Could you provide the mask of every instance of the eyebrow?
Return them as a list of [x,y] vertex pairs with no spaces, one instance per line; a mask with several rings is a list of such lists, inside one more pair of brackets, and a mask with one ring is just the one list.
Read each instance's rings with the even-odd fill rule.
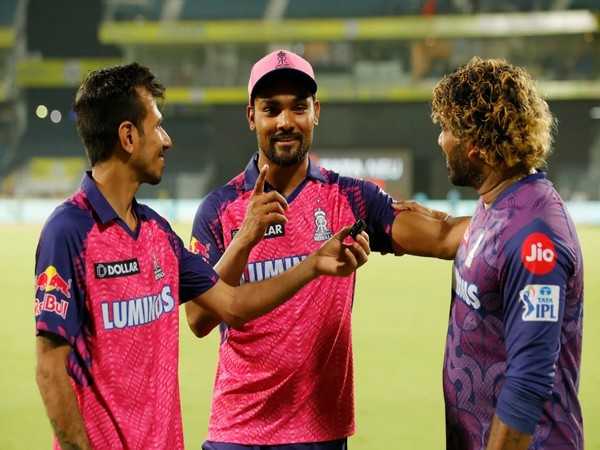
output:
[[[280,105],[281,103],[280,101],[275,99],[269,98],[256,98],[261,102],[262,102],[267,105],[272,106]],[[297,95],[299,96],[295,96],[292,102],[297,104],[298,103],[308,103],[308,97],[301,96]]]

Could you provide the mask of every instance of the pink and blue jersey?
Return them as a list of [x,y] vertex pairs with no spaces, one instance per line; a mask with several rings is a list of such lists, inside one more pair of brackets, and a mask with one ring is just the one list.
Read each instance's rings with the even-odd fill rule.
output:
[[581,351],[583,303],[583,261],[575,228],[559,195],[543,173],[535,173],[509,187],[488,209],[480,202],[458,251],[454,264],[452,298],[444,366],[444,388],[446,407],[447,448],[453,450],[484,450],[489,437],[490,427],[494,414],[510,427],[534,435],[530,450],[555,449],[583,450],[583,425],[580,405],[577,397]]
[[211,288],[217,282],[217,275],[204,259],[189,252],[164,219],[149,208],[134,201],[133,206],[139,224],[135,232],[128,228],[105,199],[89,173],[84,176],[80,190],[56,209],[44,226],[36,253],[36,295],[35,302],[36,330],[62,337],[72,348],[68,360],[68,370],[88,436],[94,449],[163,450],[183,449],[183,441],[178,382],[178,304],[196,297]]
[[[222,339],[219,351],[219,360],[214,388],[208,440],[241,444],[268,445],[325,441],[343,438],[354,433],[353,368],[351,333],[351,317],[355,280],[354,275],[349,277],[320,277],[308,284],[291,299],[270,313],[248,323],[238,330],[221,327]],[[392,253],[391,232],[394,215],[391,198],[372,183],[344,177],[310,164],[306,180],[288,197],[287,224],[269,226],[264,238],[251,252],[242,282],[255,282],[275,276],[296,265],[343,227],[361,218],[367,223],[372,250]],[[206,257],[214,266],[241,226],[258,174],[255,156],[243,172],[224,186],[209,194],[199,208],[193,226],[192,248]]]

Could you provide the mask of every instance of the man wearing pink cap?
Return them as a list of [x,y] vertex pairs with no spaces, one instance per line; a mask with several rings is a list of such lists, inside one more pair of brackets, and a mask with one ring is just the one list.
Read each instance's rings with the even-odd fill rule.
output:
[[[224,186],[212,192],[199,207],[193,226],[192,249],[216,264],[241,227],[247,210],[252,210],[252,189],[263,165],[268,164],[266,191],[278,191],[287,202],[283,221],[274,219],[261,240],[257,235],[245,242],[234,241],[249,254],[247,266],[219,263],[221,277],[231,283],[251,283],[270,278],[293,267],[345,224],[360,219],[366,224],[372,249],[382,253],[411,254],[453,258],[468,220],[417,211],[396,212],[391,197],[370,182],[346,177],[317,166],[309,160],[308,154],[320,113],[320,104],[316,97],[317,85],[312,67],[306,60],[288,50],[278,50],[262,58],[252,68],[248,85],[247,118],[250,130],[257,134],[258,152],[250,160],[245,170]],[[353,367],[351,335],[351,317],[355,280],[353,276],[346,278],[321,278],[309,283],[282,307],[235,330],[221,324],[221,342],[208,435],[203,450],[281,449],[292,450],[347,449],[347,437],[354,433]],[[204,336],[220,323],[219,319],[195,304],[187,307],[188,320],[195,335]]]

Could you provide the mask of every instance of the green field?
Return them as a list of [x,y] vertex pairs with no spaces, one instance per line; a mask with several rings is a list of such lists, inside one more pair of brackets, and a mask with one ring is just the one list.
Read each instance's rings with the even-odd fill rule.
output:
[[[444,445],[444,426],[441,384],[441,368],[448,311],[450,272],[450,263],[410,257],[397,258],[373,255],[367,266],[360,271],[353,318],[356,379],[357,433],[349,442],[352,450],[407,449],[441,449]],[[33,261],[39,226],[2,226],[0,230],[0,283],[4,288],[6,308],[0,319],[1,358],[3,365],[0,375],[0,450],[33,450],[50,448],[51,433],[34,380]],[[600,450],[600,334],[600,229],[584,228],[579,230],[586,264],[585,323],[582,376],[580,393],[584,409],[586,432],[586,450]],[[215,368],[217,345],[216,333],[203,340],[197,340],[182,322],[180,371],[185,434],[188,449],[199,449],[206,432],[210,396]],[[182,226],[176,230],[187,240],[190,227]]]

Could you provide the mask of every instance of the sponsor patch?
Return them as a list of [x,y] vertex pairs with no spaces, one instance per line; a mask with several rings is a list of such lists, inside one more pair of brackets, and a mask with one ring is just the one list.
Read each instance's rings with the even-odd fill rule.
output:
[[56,296],[51,294],[45,294],[42,300],[35,298],[34,308],[34,312],[36,317],[40,315],[44,311],[57,314],[64,319],[66,319],[67,312],[69,304],[68,300],[58,300]]
[[137,259],[132,259],[121,261],[101,263],[95,263],[94,265],[96,278],[99,279],[119,277],[128,276],[140,273],[139,263]]
[[560,287],[557,285],[550,285],[534,284],[532,285],[527,285],[519,292],[519,299],[523,304],[523,308],[522,321],[537,321],[556,322],[558,319],[559,311]]
[[[270,224],[267,228],[263,236],[266,239],[278,237],[285,235],[285,228],[283,224]],[[232,239],[236,236],[240,229],[235,229],[231,231]]]
[[535,232],[528,235],[523,242],[521,249],[521,260],[525,268],[530,272],[536,275],[544,275],[549,273],[556,267],[556,252],[555,247],[552,241],[546,234],[539,232]]
[[208,258],[209,251],[210,247],[210,244],[204,245],[196,238],[192,236],[190,244],[190,251],[195,254],[198,254],[204,257],[204,258]]
[[54,265],[49,265],[44,271],[37,275],[36,280],[36,292],[40,290],[46,293],[55,291],[67,298],[71,298],[71,279],[65,280],[58,271]]

